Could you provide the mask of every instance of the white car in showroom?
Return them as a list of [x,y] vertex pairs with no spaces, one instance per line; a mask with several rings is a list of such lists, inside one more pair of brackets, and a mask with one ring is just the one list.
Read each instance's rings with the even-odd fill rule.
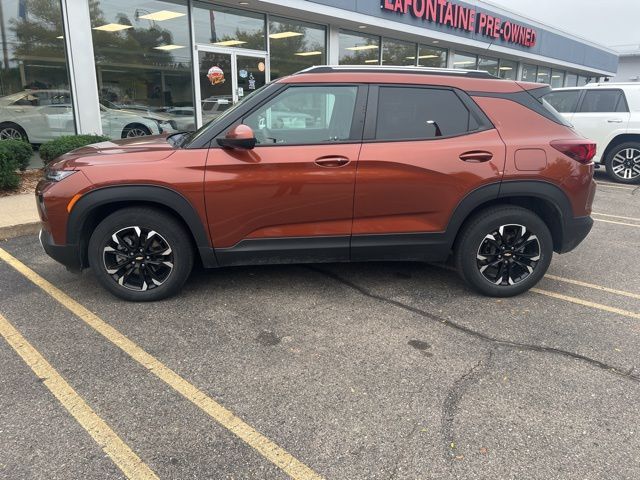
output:
[[598,165],[604,165],[609,176],[614,180],[621,183],[632,184],[640,183],[640,83],[611,83],[605,82],[589,84],[583,87],[555,89],[543,98],[566,118],[576,129],[581,134],[597,143],[597,153],[593,160]]
[[[39,144],[63,135],[73,134],[75,130],[70,95],[68,91],[62,90],[27,90],[0,98],[0,140],[11,138],[23,138],[33,144]],[[157,119],[149,118],[130,112],[110,108],[100,105],[103,134],[113,138],[123,138],[157,134],[164,130],[173,131],[172,126],[167,122],[163,122]]]

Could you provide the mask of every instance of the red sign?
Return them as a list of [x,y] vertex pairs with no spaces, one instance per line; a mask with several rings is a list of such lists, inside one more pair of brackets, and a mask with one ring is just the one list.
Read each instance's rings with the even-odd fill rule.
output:
[[384,10],[411,16],[426,21],[435,23],[470,32],[474,32],[493,39],[500,39],[506,42],[520,45],[530,48],[536,44],[537,34],[535,29],[482,12],[478,12],[475,8],[467,7],[456,4],[449,0],[382,0],[381,7]]

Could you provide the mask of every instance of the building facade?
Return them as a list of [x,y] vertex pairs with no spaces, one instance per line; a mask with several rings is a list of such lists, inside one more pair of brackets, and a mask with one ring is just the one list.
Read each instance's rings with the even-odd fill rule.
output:
[[250,92],[273,79],[319,64],[426,66],[485,70],[499,77],[546,83],[554,87],[582,85],[595,78],[615,76],[619,57],[614,51],[482,2],[447,0],[253,0],[242,1],[162,0],[1,0],[0,18],[3,66],[0,71],[0,137],[24,133],[33,144],[64,134],[99,133],[115,138],[164,131],[194,129],[219,115]]

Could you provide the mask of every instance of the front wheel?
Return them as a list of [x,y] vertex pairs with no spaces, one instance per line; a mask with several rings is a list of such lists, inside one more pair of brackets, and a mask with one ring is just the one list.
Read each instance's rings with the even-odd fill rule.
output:
[[605,160],[605,164],[608,175],[615,181],[620,183],[631,184],[640,183],[640,144],[629,142],[617,146],[610,151]]
[[508,297],[517,295],[530,289],[543,277],[549,267],[553,252],[553,241],[548,227],[536,214],[524,208],[507,206],[509,207],[492,207],[482,211],[470,220],[462,229],[454,254],[455,264],[461,276],[472,288],[485,295],[497,297]]
[[172,296],[179,291],[189,276],[193,265],[193,249],[187,232],[174,218],[154,209],[146,208],[129,208],[117,211],[106,218],[97,226],[90,239],[88,247],[88,257],[90,266],[99,282],[114,295],[127,301],[154,301]]
[[147,126],[140,124],[130,124],[123,129],[121,137],[123,138],[133,138],[150,135],[152,134],[151,130]]

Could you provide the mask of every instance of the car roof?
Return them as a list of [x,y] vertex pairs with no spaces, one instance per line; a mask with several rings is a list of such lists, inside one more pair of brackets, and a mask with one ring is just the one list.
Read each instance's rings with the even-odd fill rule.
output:
[[337,66],[324,65],[309,68],[289,76],[278,79],[277,83],[304,84],[333,82],[338,83],[379,83],[417,85],[426,85],[458,88],[468,91],[503,93],[520,92],[524,89],[541,88],[547,86],[542,84],[530,84],[498,78],[484,71],[474,70],[448,69],[406,66],[349,66],[345,65]]
[[640,83],[634,82],[599,82],[597,83],[590,83],[586,85],[582,86],[570,87],[554,88],[553,92],[560,91],[583,90],[587,89],[608,88],[628,89],[629,88],[640,88]]

